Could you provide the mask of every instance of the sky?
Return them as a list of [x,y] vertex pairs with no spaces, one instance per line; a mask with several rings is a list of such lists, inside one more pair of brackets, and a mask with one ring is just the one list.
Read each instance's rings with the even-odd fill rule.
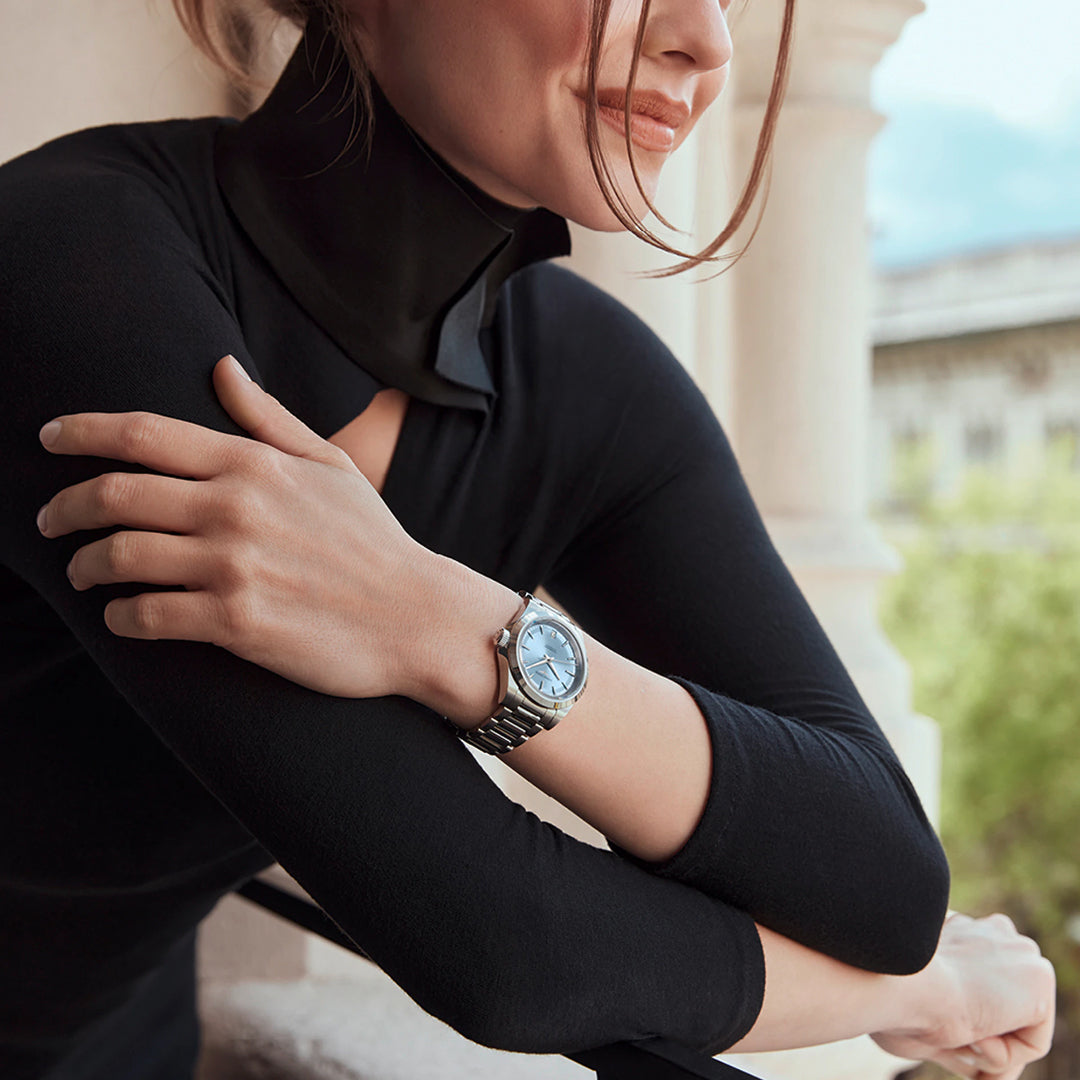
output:
[[875,108],[888,119],[872,145],[869,164],[870,214],[875,265],[884,268],[913,265],[946,255],[1050,238],[1080,237],[1080,4],[1075,0],[926,0],[926,10],[908,23],[875,72],[872,96]]

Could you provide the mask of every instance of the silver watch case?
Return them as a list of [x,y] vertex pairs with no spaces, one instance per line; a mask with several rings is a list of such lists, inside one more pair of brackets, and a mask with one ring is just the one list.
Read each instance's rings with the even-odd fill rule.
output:
[[[589,674],[583,632],[564,614],[523,590],[520,594],[527,601],[525,609],[508,627],[502,629],[495,639],[499,676],[499,709],[491,718],[477,728],[458,732],[464,740],[490,753],[503,753],[515,748],[540,731],[553,728],[584,692]],[[576,689],[571,694],[559,698],[551,697],[528,682],[522,670],[519,643],[521,636],[537,622],[553,623],[577,644],[582,661]]]
[[[537,598],[529,596],[525,610],[510,626],[501,630],[495,642],[500,662],[500,677],[499,686],[500,700],[506,699],[509,692],[515,691],[523,701],[532,703],[542,709],[554,709],[563,714],[584,692],[587,675],[587,662],[584,639],[581,630],[562,613]],[[528,681],[522,669],[519,643],[522,636],[537,622],[552,623],[576,643],[581,661],[580,670],[576,673],[577,689],[572,693],[559,697],[549,696]]]

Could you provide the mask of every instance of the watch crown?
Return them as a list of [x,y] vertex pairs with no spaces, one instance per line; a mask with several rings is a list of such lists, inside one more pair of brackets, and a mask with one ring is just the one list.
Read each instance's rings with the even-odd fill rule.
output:
[[508,644],[510,637],[510,631],[506,628],[502,628],[495,637],[495,643],[497,647],[503,647]]

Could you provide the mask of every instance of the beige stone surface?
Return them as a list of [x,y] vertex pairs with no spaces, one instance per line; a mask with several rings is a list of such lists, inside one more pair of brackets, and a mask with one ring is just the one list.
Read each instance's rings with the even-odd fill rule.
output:
[[912,1062],[892,1056],[884,1051],[866,1035],[858,1038],[819,1046],[772,1053],[721,1055],[720,1059],[746,1070],[762,1080],[811,1080],[819,1077],[823,1080],[870,1080],[873,1076],[884,1080],[911,1066]]
[[24,0],[0,0],[0,100],[3,104],[0,126],[0,162],[57,135],[99,124],[225,113],[229,107],[222,80],[214,68],[199,56],[179,27],[169,0],[50,0],[46,3],[29,3]]
[[308,978],[294,983],[248,982],[203,988],[204,1051],[198,1080],[466,1080],[584,1080],[593,1074],[561,1056],[515,1054],[476,1045],[423,1010],[378,969],[368,964],[348,979]]

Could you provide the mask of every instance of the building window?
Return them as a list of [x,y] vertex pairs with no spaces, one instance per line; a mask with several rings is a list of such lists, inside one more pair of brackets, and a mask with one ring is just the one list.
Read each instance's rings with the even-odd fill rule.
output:
[[968,427],[965,432],[965,457],[968,464],[977,465],[993,464],[999,461],[1003,455],[1004,441],[1003,431],[1000,425],[980,423]]

